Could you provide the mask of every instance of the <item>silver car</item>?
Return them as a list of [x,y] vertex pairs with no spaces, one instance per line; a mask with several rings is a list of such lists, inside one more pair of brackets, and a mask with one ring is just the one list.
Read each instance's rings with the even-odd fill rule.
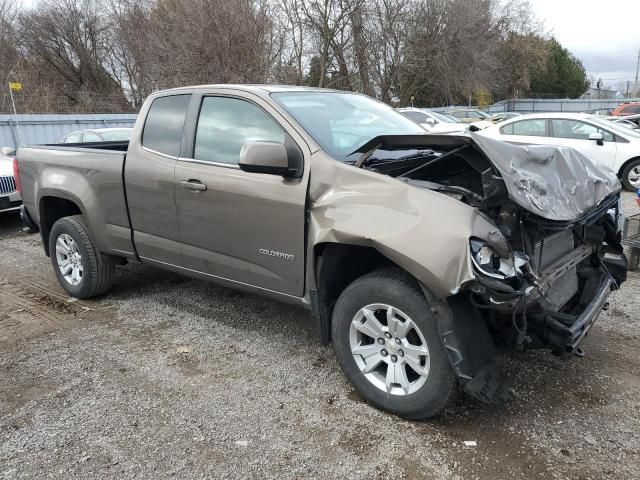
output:
[[133,128],[101,128],[97,129],[92,129],[80,130],[71,132],[60,139],[55,143],[84,143],[95,142],[118,141],[127,141],[130,139]]

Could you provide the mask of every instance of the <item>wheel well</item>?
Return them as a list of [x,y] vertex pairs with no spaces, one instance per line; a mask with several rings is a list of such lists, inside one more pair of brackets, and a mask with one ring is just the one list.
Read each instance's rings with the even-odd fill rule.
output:
[[80,208],[73,201],[58,197],[43,197],[40,202],[40,231],[42,236],[45,252],[49,257],[49,238],[51,229],[57,220],[64,217],[81,214]]
[[321,341],[324,345],[331,341],[331,317],[336,301],[344,289],[357,278],[378,269],[397,265],[387,258],[374,248],[354,245],[329,243],[316,246],[314,251],[316,280],[316,292],[312,292],[312,300],[315,304],[314,309]]
[[636,156],[636,157],[631,158],[624,162],[622,166],[620,168],[617,175],[620,179],[624,170],[631,162],[635,161],[640,160],[640,156]]

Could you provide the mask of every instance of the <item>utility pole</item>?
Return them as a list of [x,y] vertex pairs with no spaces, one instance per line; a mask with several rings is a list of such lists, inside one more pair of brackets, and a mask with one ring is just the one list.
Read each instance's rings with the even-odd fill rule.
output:
[[636,71],[635,80],[635,95],[638,96],[639,84],[640,64],[640,51],[639,49],[638,55]]

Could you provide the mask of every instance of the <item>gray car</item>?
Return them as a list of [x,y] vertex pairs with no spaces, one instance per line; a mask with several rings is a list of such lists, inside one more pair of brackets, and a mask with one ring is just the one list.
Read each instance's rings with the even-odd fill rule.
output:
[[211,85],[156,92],[143,104],[129,144],[83,144],[20,148],[18,152],[19,176],[23,183],[25,214],[40,230],[45,252],[62,287],[73,297],[88,298],[106,293],[113,283],[115,264],[141,262],[304,307],[312,313],[320,342],[333,343],[338,363],[361,396],[375,406],[413,420],[437,415],[451,404],[460,390],[488,404],[507,400],[510,391],[497,373],[495,350],[545,348],[565,358],[580,352],[581,342],[606,304],[608,294],[626,279],[626,266],[617,227],[620,184],[614,173],[598,169],[590,159],[570,149],[545,146],[520,147],[475,135],[431,135],[384,103],[355,93],[298,87]]

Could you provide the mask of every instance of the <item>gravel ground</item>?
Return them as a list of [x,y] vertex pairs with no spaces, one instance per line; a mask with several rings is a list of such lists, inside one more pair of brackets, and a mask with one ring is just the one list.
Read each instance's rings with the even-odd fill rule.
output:
[[[630,273],[628,282],[612,296],[611,308],[603,314],[584,342],[585,357],[562,361],[542,351],[501,356],[500,362],[515,386],[516,398],[504,407],[487,407],[465,398],[442,418],[426,422],[407,422],[368,406],[355,393],[340,372],[331,348],[317,344],[309,313],[303,310],[139,265],[119,266],[116,286],[108,296],[94,301],[70,301],[56,282],[38,236],[21,233],[16,215],[0,218],[0,478],[391,478],[451,478],[455,479],[548,478],[567,479],[640,478],[640,366],[639,273]],[[624,194],[627,212],[639,211],[631,194]],[[465,440],[477,440],[477,447],[464,447]]]

